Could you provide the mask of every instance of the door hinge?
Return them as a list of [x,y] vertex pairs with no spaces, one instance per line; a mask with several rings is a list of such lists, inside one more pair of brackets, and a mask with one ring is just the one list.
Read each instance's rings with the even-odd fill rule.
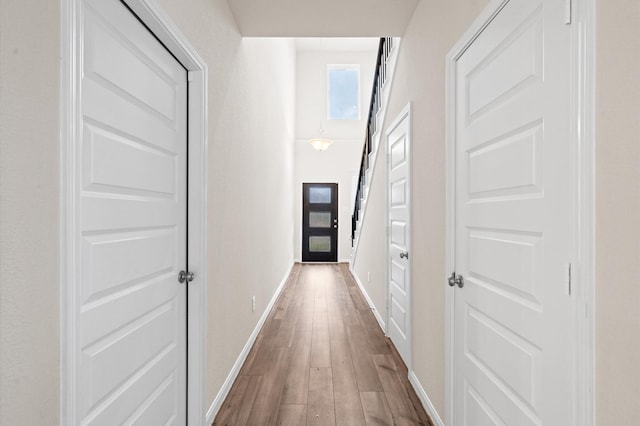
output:
[[194,78],[193,72],[191,71],[187,71],[187,81],[189,82],[193,82]]
[[568,25],[572,23],[572,0],[565,0],[564,21],[565,24]]
[[567,291],[567,295],[571,296],[572,294],[572,265],[573,264],[569,263],[566,266],[566,277]]

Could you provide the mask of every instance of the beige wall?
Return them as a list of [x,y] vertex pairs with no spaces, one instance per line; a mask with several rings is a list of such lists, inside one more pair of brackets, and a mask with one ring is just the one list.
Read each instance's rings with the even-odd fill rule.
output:
[[[293,260],[292,198],[295,101],[295,51],[293,42],[285,40],[241,39],[225,0],[165,0],[162,5],[209,65],[209,228],[208,341],[206,381],[207,397],[205,409],[209,407],[278,285],[288,272]],[[0,234],[1,238],[0,335],[0,424],[16,426],[58,422],[59,414],[60,361],[59,326],[59,86],[60,26],[59,1],[3,0],[1,4],[1,87]],[[251,311],[251,298],[256,295],[256,312]]]
[[[295,47],[290,39],[242,39],[238,31],[226,0],[160,0],[161,4],[209,66],[209,178],[208,197],[209,203],[208,226],[209,267],[207,337],[207,405],[213,401],[277,287],[288,272],[293,262],[293,198],[290,190],[293,174],[295,95]],[[251,311],[251,297],[256,296],[256,312]]]
[[59,185],[58,137],[59,73],[59,1],[45,2],[33,0],[2,0],[0,6],[0,294],[0,425],[32,425],[58,418],[59,408],[59,236]]
[[[298,50],[296,57],[296,94],[295,133],[297,139],[309,139],[318,136],[319,126],[322,125],[325,137],[340,140],[360,140],[364,138],[365,127],[369,104],[377,51],[377,43],[373,49],[360,51],[306,50]],[[358,65],[360,70],[360,92],[361,118],[357,120],[328,120],[327,105],[327,65]]]
[[296,140],[295,149],[295,183],[293,189],[294,201],[294,243],[296,260],[300,261],[302,257],[302,204],[303,183],[338,183],[338,261],[348,262],[351,250],[351,215],[353,202],[352,185],[352,175],[357,172],[362,151],[362,140],[343,140],[337,141],[326,151],[318,152],[308,143],[308,139]]
[[[167,0],[161,1],[210,66],[210,263],[211,271],[208,363],[207,381],[208,401],[212,400],[265,304],[290,264],[293,252],[292,201],[288,195],[292,183],[293,97],[294,60],[288,43],[281,41],[244,40],[240,38],[224,0],[194,0],[180,2]],[[58,157],[59,51],[59,3],[28,0],[2,0],[0,12],[0,425],[33,425],[58,418],[59,408],[59,216]],[[640,3],[636,0],[598,1],[597,69],[596,378],[597,425],[634,424],[640,416],[640,242],[640,54]],[[409,100],[413,102],[414,196],[414,243],[412,250],[414,261],[414,369],[441,416],[444,412],[444,290],[440,282],[444,272],[444,55],[488,1],[484,0],[421,0],[403,41],[387,121],[393,120]],[[373,287],[386,281],[385,260],[376,248],[384,245],[384,234],[362,235],[360,271],[372,271]],[[369,206],[381,203],[384,212],[384,186],[374,178]],[[266,230],[252,220],[256,211],[273,220],[273,229]],[[366,220],[384,226],[384,217],[369,213]],[[256,294],[259,306],[255,314],[250,312],[250,296]],[[384,297],[379,288],[371,291],[376,299]],[[263,87],[267,78],[272,87]]]
[[[635,424],[640,416],[640,235],[640,64],[640,2],[633,0],[614,2],[597,0],[596,228],[596,425]],[[413,260],[413,278],[414,370],[440,415],[444,418],[444,289],[440,282],[444,272],[444,171],[445,109],[444,56],[488,1],[459,0],[451,2],[423,0],[419,5],[402,43],[387,120],[393,120],[408,101],[413,101],[413,218]],[[362,282],[366,284],[366,271],[372,270],[372,282],[386,279],[386,268],[376,268],[377,264],[384,263],[384,216],[369,210],[366,218],[367,226],[361,238],[366,243],[359,250],[355,268]],[[370,206],[384,195],[384,175],[373,180]],[[367,289],[378,306],[383,305],[385,293],[373,282]],[[377,174],[385,169],[378,164]]]
[[[295,256],[297,260],[301,260],[302,242],[302,183],[321,182],[338,183],[339,232],[338,237],[338,261],[348,261],[351,250],[351,214],[354,201],[352,191],[352,176],[359,168],[376,58],[377,46],[376,50],[364,51],[322,51],[316,50],[298,51],[296,59],[296,130],[294,204],[294,238]],[[327,120],[327,110],[326,71],[329,64],[360,65],[361,87],[361,120]],[[308,142],[309,138],[317,137],[321,120],[325,137],[332,139],[334,143],[330,148],[322,152],[315,151]]]
[[[487,0],[422,0],[418,5],[401,45],[383,132],[396,118],[408,102],[412,102],[412,156],[413,160],[412,171],[412,279],[413,369],[439,414],[444,420],[445,366],[444,288],[442,279],[445,273],[445,56],[488,2]],[[372,212],[373,208],[367,211],[356,264],[356,271],[366,288],[366,271],[371,271],[371,284],[367,290],[379,309],[383,312],[386,298],[386,227],[384,211],[386,168],[384,156],[380,155],[376,171],[384,176],[374,176],[370,194],[371,200],[382,206],[382,214]]]
[[371,177],[366,204],[366,211],[360,219],[360,229],[357,249],[352,260],[352,272],[364,287],[379,317],[386,323],[387,319],[388,270],[387,257],[387,199],[386,188],[388,175],[386,157],[386,141],[383,136],[379,143],[379,151],[376,157],[374,172]]
[[450,1],[428,0],[421,1],[403,39],[385,126],[398,115],[407,102],[412,101],[412,156],[413,160],[412,173],[412,280],[413,369],[441,418],[445,418],[444,404],[445,374],[445,302],[445,288],[442,281],[446,274],[445,267],[445,56],[487,3],[487,0],[456,0]]
[[596,398],[596,416],[598,425],[637,425],[640,418],[640,2],[636,0],[597,0],[596,135]]

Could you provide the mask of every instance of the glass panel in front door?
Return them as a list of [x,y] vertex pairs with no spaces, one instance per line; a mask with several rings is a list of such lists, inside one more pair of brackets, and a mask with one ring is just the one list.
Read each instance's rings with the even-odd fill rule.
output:
[[309,252],[320,252],[327,253],[331,252],[331,236],[310,236],[309,239]]
[[309,187],[309,204],[330,204],[332,201],[331,187]]
[[309,227],[316,228],[330,228],[332,225],[332,212],[317,212],[311,211],[313,212],[309,212]]

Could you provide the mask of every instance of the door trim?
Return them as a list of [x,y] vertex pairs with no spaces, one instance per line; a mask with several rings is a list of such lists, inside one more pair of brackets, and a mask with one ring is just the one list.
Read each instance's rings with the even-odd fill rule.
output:
[[[407,141],[408,139],[407,178],[407,189],[408,219],[409,229],[407,247],[409,253],[408,262],[408,280],[409,284],[407,294],[409,302],[407,307],[408,311],[408,326],[407,324],[409,349],[408,359],[404,360],[409,372],[412,372],[413,344],[413,325],[412,315],[413,311],[412,307],[413,303],[412,293],[412,266],[413,262],[412,239],[413,221],[412,206],[412,113],[411,102],[409,102],[386,130],[385,133],[386,142],[384,147],[387,166],[386,197],[386,208],[385,217],[387,229],[386,248],[387,267],[386,306],[386,324],[390,325],[390,290],[391,270],[389,263],[390,256],[389,249],[391,238],[389,222],[389,170],[391,163],[389,157],[389,138],[393,131],[406,119],[408,120]],[[385,334],[388,335],[388,331],[389,327],[387,325]]]
[[[595,321],[594,317],[595,297],[594,265],[595,257],[595,0],[571,0],[571,7],[571,142],[572,164],[568,167],[572,188],[572,205],[577,219],[574,223],[572,247],[572,263],[575,267],[575,302],[574,357],[575,361],[574,378],[575,399],[571,402],[574,410],[575,425],[594,426],[595,346]],[[445,291],[445,415],[448,423],[453,416],[454,293],[447,283],[447,275],[455,269],[455,116],[455,63],[485,28],[510,0],[492,0],[446,56],[446,223],[445,274],[442,278]]]
[[[189,270],[195,272],[197,278],[189,284],[188,305],[187,391],[189,396],[187,403],[188,425],[202,425],[205,419],[206,325],[207,299],[206,295],[207,271],[207,117],[207,65],[164,11],[153,0],[122,0],[166,47],[188,71],[188,236]],[[60,386],[60,424],[78,424],[76,401],[78,396],[77,373],[78,361],[74,352],[77,340],[76,320],[74,307],[77,302],[73,291],[78,281],[79,264],[76,260],[77,247],[71,232],[78,226],[77,203],[73,190],[78,180],[77,172],[73,167],[77,158],[77,149],[82,137],[80,125],[82,45],[83,28],[82,24],[83,0],[61,0],[60,135]]]

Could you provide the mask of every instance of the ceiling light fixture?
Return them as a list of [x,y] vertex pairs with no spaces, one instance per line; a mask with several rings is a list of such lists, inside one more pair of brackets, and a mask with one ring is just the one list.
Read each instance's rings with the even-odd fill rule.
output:
[[333,142],[332,140],[320,138],[314,138],[309,141],[309,142],[313,147],[315,150],[319,151],[323,151],[327,149]]
[[313,147],[315,150],[319,151],[323,151],[327,149],[333,142],[332,140],[324,138],[322,136],[324,132],[322,128],[321,128],[319,134],[320,132],[320,137],[311,139],[310,138],[309,142]]

